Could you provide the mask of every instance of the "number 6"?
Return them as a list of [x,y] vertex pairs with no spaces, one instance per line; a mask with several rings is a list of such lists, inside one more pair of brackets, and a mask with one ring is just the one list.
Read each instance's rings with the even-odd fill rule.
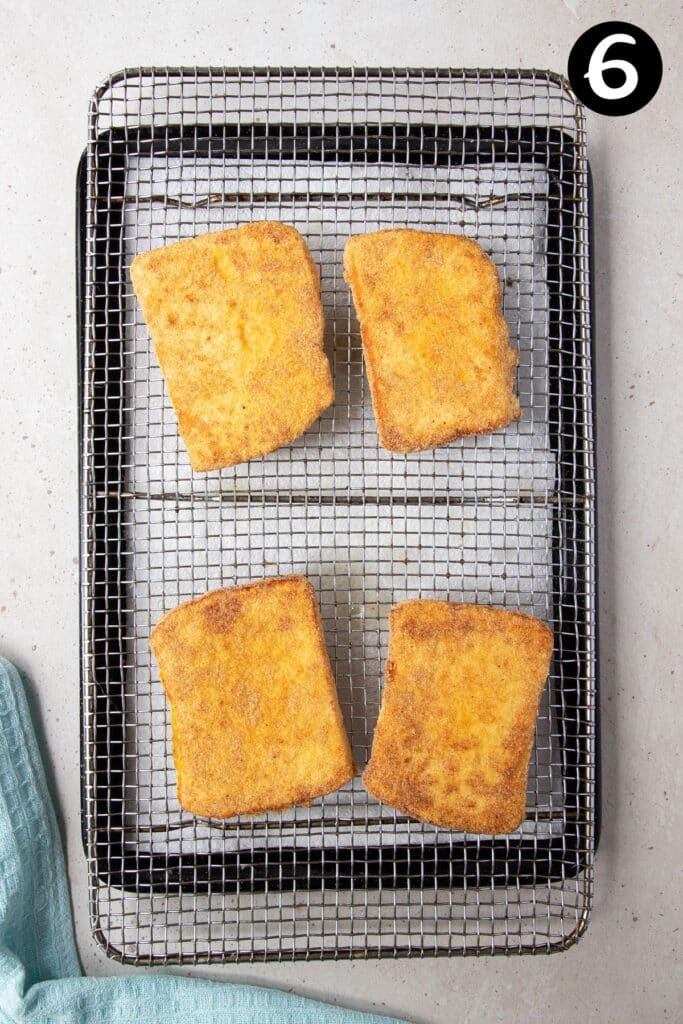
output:
[[[615,43],[626,43],[636,45],[636,41],[631,35],[620,33],[614,33],[602,40],[595,48],[591,56],[587,71],[584,76],[589,80],[590,87],[597,96],[605,100],[618,100],[629,96],[637,87],[639,78],[637,68],[628,61],[620,59],[604,60],[607,50]],[[604,78],[604,71],[610,69],[620,69],[626,78],[622,85],[614,87],[608,85]]]

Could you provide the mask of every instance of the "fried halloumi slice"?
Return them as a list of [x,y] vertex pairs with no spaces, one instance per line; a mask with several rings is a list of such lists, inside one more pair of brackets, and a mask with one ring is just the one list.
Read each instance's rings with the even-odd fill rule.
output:
[[344,255],[345,278],[351,289],[360,325],[367,372],[381,445],[393,452],[404,453],[442,446],[461,436],[491,431],[506,426],[521,414],[512,379],[519,359],[516,351],[508,345],[508,327],[501,313],[501,294],[497,271],[478,244],[461,236],[405,229],[389,229],[353,237],[347,242]]
[[419,820],[454,830],[489,834],[513,832],[524,819],[527,773],[541,694],[548,674],[553,644],[552,633],[545,624],[528,615],[485,607],[427,600],[409,600],[392,608],[386,682],[370,760],[362,779],[367,789],[374,797]]
[[327,654],[314,589],[304,577],[291,576],[211,592],[166,614],[151,633],[151,644],[170,706],[179,804],[197,816],[222,818],[285,809],[338,789],[353,777],[355,770]]
[[301,435],[332,402],[334,394],[329,364],[323,348],[323,316],[318,275],[305,242],[295,228],[274,222],[259,222],[232,229],[202,235],[138,255],[131,264],[130,274],[178,420],[193,470],[203,472],[230,466],[273,451]]

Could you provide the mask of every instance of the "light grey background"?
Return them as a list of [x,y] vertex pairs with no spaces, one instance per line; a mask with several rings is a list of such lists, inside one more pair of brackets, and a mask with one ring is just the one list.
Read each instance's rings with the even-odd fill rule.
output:
[[683,877],[681,793],[681,579],[683,575],[681,504],[682,409],[680,129],[682,31],[678,2],[480,1],[472,3],[383,0],[352,2],[138,2],[49,4],[38,0],[2,0],[0,174],[0,321],[3,331],[0,386],[0,650],[28,673],[37,691],[66,839],[79,946],[86,971],[112,975],[123,970],[99,953],[89,932],[79,814],[77,409],[74,304],[74,183],[77,160],[85,142],[87,101],[96,83],[124,65],[177,63],[534,66],[564,71],[570,46],[585,27],[608,18],[623,17],[649,30],[660,46],[665,66],[662,88],[648,108],[624,120],[589,116],[589,155],[594,173],[603,787],[603,836],[597,859],[596,908],[587,934],[577,947],[554,957],[239,966],[197,971],[213,977],[274,985],[345,1004],[397,1013],[418,1022],[663,1021],[683,1020],[683,973],[680,962]]

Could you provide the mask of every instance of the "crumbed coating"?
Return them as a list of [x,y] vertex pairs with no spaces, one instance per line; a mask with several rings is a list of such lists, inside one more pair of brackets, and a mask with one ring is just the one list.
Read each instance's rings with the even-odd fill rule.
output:
[[170,706],[179,802],[184,809],[199,816],[221,818],[285,809],[338,789],[353,777],[355,770],[326,650],[314,589],[304,577],[290,576],[211,592],[166,614],[154,629],[150,641]]
[[131,264],[130,274],[178,420],[179,429],[194,471],[203,472],[230,466],[270,452],[292,441],[306,430],[334,398],[330,368],[323,346],[323,315],[318,274],[304,240],[294,227],[266,221],[206,234],[138,255]]
[[508,343],[508,327],[501,313],[501,292],[496,268],[477,243],[461,236],[405,229],[389,229],[353,237],[347,242],[344,255],[345,278],[351,289],[360,325],[367,372],[381,445],[393,452],[404,453],[442,446],[461,436],[491,431],[506,426],[521,414],[513,382],[519,354]]
[[541,694],[547,678],[553,645],[552,633],[545,624],[528,615],[480,606],[414,599],[393,607],[390,613],[390,636],[385,688],[369,764],[362,779],[370,794],[414,818],[453,830],[487,834],[506,833],[516,830],[524,818],[527,774]]

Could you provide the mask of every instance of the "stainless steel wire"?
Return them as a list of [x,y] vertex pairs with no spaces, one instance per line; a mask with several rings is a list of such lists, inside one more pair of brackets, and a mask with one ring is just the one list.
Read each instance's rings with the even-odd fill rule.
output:
[[[591,906],[596,816],[594,488],[588,244],[588,183],[583,114],[564,79],[545,71],[479,70],[134,68],[109,77],[93,97],[83,186],[82,269],[83,283],[82,602],[84,826],[94,933],[110,955],[132,963],[545,951],[567,948],[585,928]],[[523,827],[511,837],[462,836],[410,821],[369,797],[358,781],[304,809],[250,819],[209,822],[185,816],[177,805],[167,706],[147,640],[162,612],[211,588],[291,572],[306,574],[316,586],[345,719],[358,764],[366,763],[379,706],[390,604],[412,596],[477,601],[535,613],[555,629],[556,654],[536,733]],[[127,274],[133,255],[154,246],[256,219],[282,219],[301,230],[320,269],[328,351],[335,376],[336,402],[302,438],[268,457],[209,475],[193,475]],[[393,456],[379,446],[363,368],[358,324],[342,274],[342,246],[352,233],[399,225],[465,233],[480,243],[499,267],[512,343],[520,350],[518,386],[523,418],[508,429],[416,455]]]

